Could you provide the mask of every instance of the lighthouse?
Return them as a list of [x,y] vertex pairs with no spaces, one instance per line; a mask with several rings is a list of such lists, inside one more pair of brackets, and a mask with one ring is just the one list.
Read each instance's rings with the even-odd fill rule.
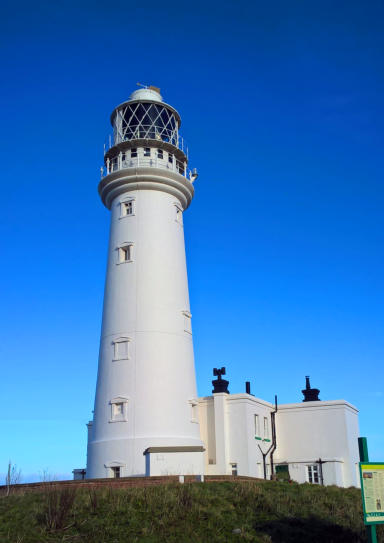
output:
[[98,191],[102,202],[110,212],[110,229],[97,381],[93,420],[88,423],[87,478],[188,474],[203,474],[203,446],[200,436],[192,335],[183,225],[183,213],[189,206],[194,194],[193,183],[198,174],[188,170],[188,154],[179,131],[181,122],[178,112],[164,101],[157,87],[144,87],[133,92],[129,100],[116,107],[111,116],[113,137],[105,154]]
[[102,201],[111,214],[109,242],[97,381],[93,418],[88,424],[87,467],[73,470],[74,479],[179,475],[207,476],[239,476],[290,479],[302,483],[348,486],[359,486],[355,467],[358,462],[358,409],[344,400],[319,400],[319,389],[311,387],[307,375],[303,402],[285,404],[271,403],[251,393],[250,381],[246,382],[245,392],[229,392],[225,367],[214,368],[213,395],[197,398],[183,224],[183,213],[192,201],[197,172],[188,170],[188,154],[179,131],[181,122],[178,111],[164,102],[157,87],[145,87],[133,92],[129,100],[116,107],[111,116],[113,136],[105,153],[98,190]]

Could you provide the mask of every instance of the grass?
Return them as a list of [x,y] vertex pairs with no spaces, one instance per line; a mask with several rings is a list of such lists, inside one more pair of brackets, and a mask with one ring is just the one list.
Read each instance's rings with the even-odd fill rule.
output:
[[[165,542],[190,543],[234,542],[275,543],[358,543],[367,541],[363,524],[360,491],[354,488],[346,489],[274,482],[251,482],[227,482],[162,485],[140,488],[119,488],[106,487],[94,488],[47,486],[40,492],[29,492],[0,498],[0,543],[90,542],[99,543],[152,543]],[[384,530],[378,526],[378,542],[384,543]]]

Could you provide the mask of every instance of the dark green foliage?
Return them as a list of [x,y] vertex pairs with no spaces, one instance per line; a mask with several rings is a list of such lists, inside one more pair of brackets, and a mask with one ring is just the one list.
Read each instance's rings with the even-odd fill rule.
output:
[[[43,543],[47,542],[132,543],[136,542],[151,543],[199,543],[247,541],[257,543],[362,543],[366,541],[362,516],[360,490],[352,488],[345,489],[273,482],[227,482],[162,485],[141,488],[83,487],[47,487],[40,491],[0,498],[0,543]],[[378,529],[378,542],[384,543],[384,532],[381,525]]]

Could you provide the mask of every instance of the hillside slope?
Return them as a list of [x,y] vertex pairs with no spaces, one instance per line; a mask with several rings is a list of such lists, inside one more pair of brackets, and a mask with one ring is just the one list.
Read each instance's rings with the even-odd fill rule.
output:
[[[163,485],[141,488],[114,488],[107,486],[100,488],[46,486],[39,492],[29,492],[0,498],[0,542],[5,543],[81,542],[110,543],[156,542],[199,543],[248,541],[258,543],[364,543],[366,539],[362,518],[360,490],[354,488],[346,489],[272,482],[235,481],[223,482]],[[378,542],[384,543],[384,531],[380,525],[378,532]]]

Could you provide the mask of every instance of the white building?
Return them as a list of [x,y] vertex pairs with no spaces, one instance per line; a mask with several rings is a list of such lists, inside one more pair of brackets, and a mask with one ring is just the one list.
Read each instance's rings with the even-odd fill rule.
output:
[[[188,171],[187,151],[179,133],[180,117],[174,108],[164,103],[158,89],[150,86],[136,91],[112,112],[113,140],[106,152],[99,185],[99,193],[103,203],[111,212],[111,222],[94,415],[88,426],[87,470],[74,470],[74,478],[92,478],[155,475],[219,475],[232,474],[267,477],[276,471],[295,480],[347,486],[357,483],[355,466],[358,454],[357,410],[345,401],[322,402],[314,400],[296,404],[274,406],[249,394],[228,394],[222,370],[217,370],[213,396],[197,399],[183,226],[183,212],[192,201],[197,173]],[[307,382],[307,393],[316,395]]]
[[286,477],[301,483],[335,484],[339,486],[359,486],[357,466],[359,459],[357,442],[358,434],[358,417],[356,408],[344,400],[324,401],[317,400],[318,390],[311,388],[307,377],[307,388],[303,392],[310,398],[300,403],[289,404],[275,405],[255,397],[249,393],[231,394],[224,392],[213,392],[212,396],[199,398],[199,416],[202,439],[205,445],[205,474],[210,475],[232,474],[263,478],[271,478],[271,464],[273,464],[273,473],[280,477]]

